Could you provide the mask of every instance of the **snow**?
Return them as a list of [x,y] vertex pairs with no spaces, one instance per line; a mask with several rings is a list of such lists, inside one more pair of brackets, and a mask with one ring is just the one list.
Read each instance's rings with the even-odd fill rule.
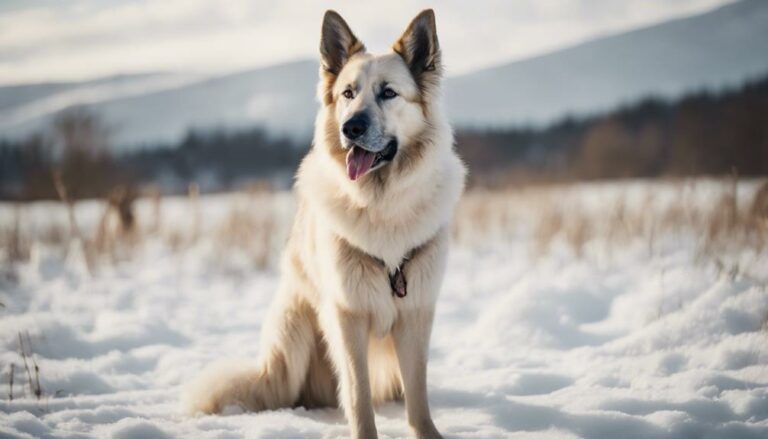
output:
[[[644,210],[655,215],[676,202],[681,189],[691,204],[710,206],[725,185],[702,181],[691,187],[664,183],[633,182],[621,184],[583,185],[554,189],[542,197],[475,193],[463,207],[434,326],[429,367],[430,400],[436,425],[447,438],[536,438],[768,438],[768,249],[747,245],[719,249],[715,254],[703,255],[698,229],[656,231],[652,243],[644,236],[608,239],[607,219],[616,199],[624,199],[629,213]],[[290,224],[293,201],[288,193],[271,196],[233,194],[202,197],[197,208],[184,197],[163,200],[161,233],[147,233],[130,256],[103,263],[90,275],[78,243],[58,245],[31,237],[31,255],[0,276],[0,437],[231,438],[320,438],[346,436],[347,428],[341,410],[288,409],[271,412],[189,417],[182,414],[179,401],[186,385],[210,364],[240,365],[256,359],[261,323],[278,281],[274,256],[262,265],[244,245],[220,248],[221,230],[232,212],[274,213],[269,242],[253,244],[278,249]],[[542,226],[541,199],[551,198],[566,212],[580,208],[594,229],[578,252],[560,232],[543,249],[535,236]],[[21,208],[22,236],[41,236],[55,223],[66,229],[66,213],[56,203],[38,203]],[[377,407],[377,425],[382,438],[408,437],[402,402]],[[37,400],[30,389],[18,347],[20,332],[39,367],[43,399]],[[83,202],[76,210],[82,230],[93,230],[103,208],[98,202]],[[0,229],[5,231],[15,216],[12,205],[0,205]],[[148,200],[138,205],[139,219],[148,228],[153,210]],[[196,227],[201,238],[171,247],[169,236],[189,236]],[[755,184],[742,184],[737,192],[742,206],[751,198]],[[8,401],[10,363],[15,365],[14,401]],[[474,217],[471,210],[483,205],[497,216]]]

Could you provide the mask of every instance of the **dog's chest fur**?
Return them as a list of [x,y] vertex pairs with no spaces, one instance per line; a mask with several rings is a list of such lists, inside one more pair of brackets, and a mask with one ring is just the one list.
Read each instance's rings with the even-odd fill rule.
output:
[[425,157],[421,166],[408,175],[389,183],[384,190],[367,187],[351,187],[344,177],[323,157],[322,151],[314,151],[305,160],[297,183],[299,195],[318,224],[367,254],[383,261],[390,271],[398,267],[408,253],[433,237],[440,229],[448,224],[463,189],[464,167],[449,145],[440,145]]

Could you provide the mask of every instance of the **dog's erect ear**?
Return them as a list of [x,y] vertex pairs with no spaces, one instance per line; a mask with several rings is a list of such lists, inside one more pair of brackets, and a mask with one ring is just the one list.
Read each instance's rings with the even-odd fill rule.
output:
[[356,53],[364,51],[366,47],[355,36],[345,21],[339,14],[332,10],[328,10],[325,14],[322,25],[320,49],[322,67],[325,71],[334,75],[338,75],[344,65],[350,57]]
[[393,50],[401,56],[406,63],[422,89],[428,84],[440,76],[441,70],[440,50],[436,30],[435,16],[432,9],[427,9],[418,14],[412,21],[398,41],[393,46]]

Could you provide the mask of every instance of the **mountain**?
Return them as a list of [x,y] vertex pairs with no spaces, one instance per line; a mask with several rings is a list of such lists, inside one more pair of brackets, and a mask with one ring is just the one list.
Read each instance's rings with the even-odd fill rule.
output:
[[315,88],[318,72],[318,64],[313,61],[300,61],[203,80],[181,87],[166,89],[143,95],[120,98],[93,105],[93,110],[108,117],[123,144],[140,144],[149,140],[169,142],[178,139],[191,127],[202,129],[234,129],[257,125],[268,127],[274,132],[296,138],[307,138],[311,133],[313,117],[317,110]]
[[25,134],[29,129],[36,128],[44,121],[48,121],[51,115],[74,105],[85,105],[117,99],[127,96],[142,95],[173,87],[180,87],[201,79],[200,75],[169,73],[144,73],[106,77],[90,81],[38,83],[0,86],[0,134],[11,137],[15,134]]
[[748,0],[727,5],[704,14],[671,21],[622,34],[604,37],[574,47],[449,79],[446,95],[448,113],[454,122],[460,125],[542,124],[550,122],[567,114],[576,115],[604,111],[651,94],[661,97],[675,97],[693,89],[731,86],[768,72],[768,0]]
[[[0,87],[0,133],[0,137],[19,138],[48,124],[59,110],[75,105],[83,105],[102,117],[111,128],[117,145],[128,147],[155,142],[174,142],[191,127],[202,129],[236,128],[257,124],[298,136],[307,136],[310,132],[313,115],[316,111],[314,94],[318,64],[312,61],[301,61],[211,78],[174,75],[146,75],[123,77],[118,80],[100,80],[68,84],[57,83]],[[9,105],[5,104],[7,99],[18,103]]]
[[[458,127],[545,124],[567,115],[581,115],[607,110],[651,94],[671,98],[695,89],[731,86],[768,72],[768,0],[744,0],[709,12],[616,35],[607,36],[551,53],[447,79],[445,94],[448,114]],[[84,104],[103,117],[113,129],[116,144],[127,147],[154,142],[174,142],[190,128],[235,128],[259,124],[277,133],[299,138],[309,136],[316,106],[317,61],[298,61],[291,63],[210,78],[178,74],[131,75],[79,83],[51,83],[0,87],[0,137],[20,137],[46,126],[57,111],[75,104]]]

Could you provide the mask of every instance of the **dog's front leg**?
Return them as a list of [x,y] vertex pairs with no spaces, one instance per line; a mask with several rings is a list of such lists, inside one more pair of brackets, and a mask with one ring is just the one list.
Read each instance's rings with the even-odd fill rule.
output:
[[373,439],[377,438],[369,378],[368,365],[368,354],[369,316],[362,314],[353,314],[334,305],[325,311],[329,314],[323,317],[326,335],[329,339],[330,353],[339,375],[340,387],[340,398],[351,429],[351,438],[356,439]]
[[393,337],[401,373],[408,421],[417,439],[431,439],[442,438],[431,418],[427,396],[427,365],[429,340],[433,318],[434,310],[430,308],[419,308],[402,311],[393,329]]

